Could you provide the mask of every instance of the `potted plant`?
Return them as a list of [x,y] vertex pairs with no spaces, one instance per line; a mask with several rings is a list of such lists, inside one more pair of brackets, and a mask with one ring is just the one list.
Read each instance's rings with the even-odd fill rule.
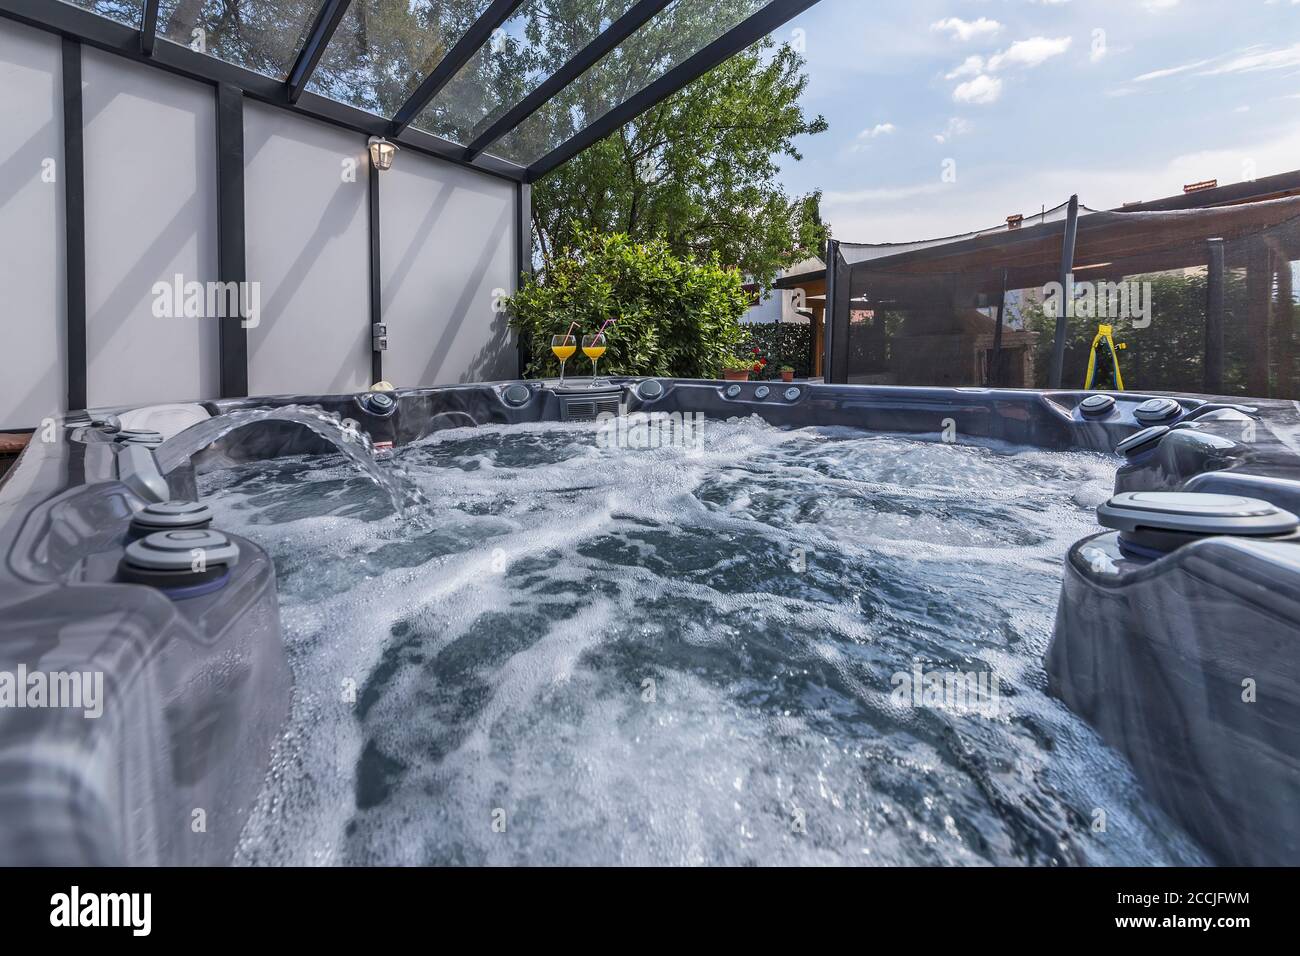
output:
[[780,369],[781,378],[783,382],[793,382],[794,370],[792,366],[786,365],[782,365]]
[[747,381],[751,371],[753,371],[756,363],[746,359],[731,355],[725,355],[722,360],[724,379],[728,381]]

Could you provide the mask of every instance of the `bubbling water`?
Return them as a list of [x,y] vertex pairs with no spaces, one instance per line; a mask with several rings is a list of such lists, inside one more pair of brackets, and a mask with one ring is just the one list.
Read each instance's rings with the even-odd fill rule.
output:
[[285,637],[296,680],[292,716],[236,856],[241,863],[1036,864],[1202,863],[1200,852],[1143,797],[1125,763],[1047,692],[1041,660],[1050,636],[1065,549],[1095,528],[1091,507],[1113,482],[1113,464],[1101,456],[938,441],[826,428],[782,430],[752,419],[707,423],[699,448],[606,448],[593,425],[554,424],[448,430],[398,452],[407,473],[433,504],[419,523],[391,513],[361,479],[328,459],[280,459],[214,473],[203,480],[219,526],[259,540],[276,560]]

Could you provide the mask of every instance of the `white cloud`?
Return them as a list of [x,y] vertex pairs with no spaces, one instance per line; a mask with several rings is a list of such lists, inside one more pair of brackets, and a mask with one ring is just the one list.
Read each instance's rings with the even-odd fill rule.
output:
[[971,128],[971,124],[964,119],[957,117],[952,117],[948,121],[943,131],[939,133],[934,134],[934,138],[937,143],[942,144],[949,141],[957,136],[963,135],[969,132]]
[[1002,80],[985,74],[981,74],[973,79],[960,84],[953,90],[953,99],[957,102],[977,104],[988,104],[994,102],[1000,97],[1003,85]]
[[985,64],[984,57],[977,55],[970,55],[959,66],[946,75],[946,79],[956,79],[965,76],[973,76],[983,72]]
[[874,138],[881,135],[886,135],[894,133],[896,129],[893,123],[888,122],[876,124],[876,125],[859,133],[858,139],[865,139]]
[[1063,54],[1071,47],[1072,37],[1049,38],[1040,36],[1014,42],[1008,49],[989,58],[987,64],[989,71],[996,71],[1008,66],[1036,67],[1053,57]]
[[1288,68],[1300,66],[1300,43],[1296,43],[1288,47],[1271,50],[1249,49],[1217,67],[1202,71],[1197,75],[1210,76],[1232,73],[1243,73]]
[[982,17],[972,21],[966,21],[956,17],[949,17],[930,24],[932,31],[948,32],[957,40],[961,42],[967,42],[975,38],[995,35],[1002,29],[1002,25],[997,21]]
[[823,196],[823,202],[828,205],[852,205],[866,203],[887,203],[908,200],[952,189],[954,184],[937,182],[898,187],[885,187],[871,188],[849,192],[826,192]]
[[1159,11],[1173,8],[1178,5],[1179,0],[1143,0],[1142,5],[1145,8],[1152,11]]
[[1034,68],[1056,56],[1064,54],[1071,47],[1072,37],[1049,38],[1040,36],[1013,42],[1008,48],[985,59],[978,55],[971,55],[944,77],[949,80],[969,76],[973,78],[959,84],[953,91],[953,101],[964,103],[988,104],[1000,99],[1003,86],[1002,80],[989,74],[1011,67]]
[[896,130],[895,125],[890,122],[884,122],[863,130],[858,135],[850,151],[859,152],[866,150],[869,145],[870,141],[881,136],[893,134]]
[[1162,69],[1142,74],[1134,78],[1134,82],[1145,82],[1178,74],[1200,68],[1214,61],[1207,59],[1192,62],[1169,68]]
[[[1077,191],[1082,202],[1093,208],[1113,208],[1126,201],[1149,200],[1179,194],[1183,184],[1214,178],[1223,184],[1241,181],[1245,162],[1250,161],[1259,177],[1293,169],[1300,150],[1300,130],[1292,130],[1275,138],[1239,144],[1235,147],[1191,153],[1154,155],[1135,163],[1131,157],[1089,155],[1090,164],[1076,168],[1049,164],[1026,171],[1023,176],[996,176],[984,178],[966,168],[959,183],[863,191],[859,193],[826,193],[822,216],[835,226],[836,235],[851,241],[874,242],[913,241],[998,225],[1008,213],[1037,211],[1040,205],[1054,205]],[[1094,159],[1109,159],[1109,165],[1092,164]]]
[[1146,82],[1193,71],[1199,76],[1215,76],[1228,74],[1247,73],[1300,67],[1300,42],[1290,46],[1270,50],[1256,45],[1224,56],[1196,61],[1145,73],[1134,78],[1134,82]]

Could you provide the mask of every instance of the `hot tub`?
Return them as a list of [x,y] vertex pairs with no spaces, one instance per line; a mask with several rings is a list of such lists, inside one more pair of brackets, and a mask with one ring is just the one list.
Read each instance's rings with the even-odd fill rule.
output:
[[0,595],[9,696],[0,712],[0,859],[10,863],[1032,863],[1300,863],[1300,682],[1293,645],[1300,633],[1300,571],[1293,514],[1300,510],[1299,418],[1295,403],[1210,397],[614,378],[599,385],[514,382],[335,396],[285,396],[76,413],[35,439],[0,488]]

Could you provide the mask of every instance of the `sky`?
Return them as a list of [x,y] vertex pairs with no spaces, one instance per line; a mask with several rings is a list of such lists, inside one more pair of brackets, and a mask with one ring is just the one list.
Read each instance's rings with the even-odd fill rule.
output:
[[1300,0],[822,0],[773,35],[803,48],[809,77],[803,108],[828,119],[830,131],[796,140],[804,160],[783,162],[781,180],[793,193],[823,189],[822,217],[842,241],[879,242],[932,238],[996,225],[1015,212],[1029,215],[1078,195],[1085,206],[1101,209],[1178,194],[1186,184],[1214,178],[1222,185],[1300,168]]

